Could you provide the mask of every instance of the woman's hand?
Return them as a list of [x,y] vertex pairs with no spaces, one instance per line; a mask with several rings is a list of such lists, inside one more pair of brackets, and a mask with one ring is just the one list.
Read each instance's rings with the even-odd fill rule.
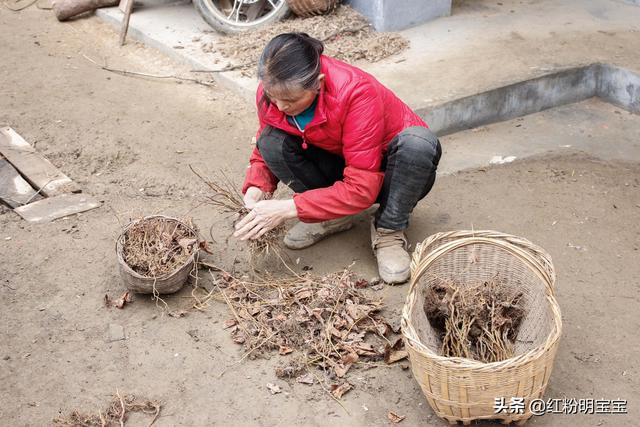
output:
[[240,238],[240,240],[257,239],[264,235],[265,233],[283,223],[285,220],[297,217],[297,209],[292,198],[287,200],[268,200],[256,202],[253,208],[241,221],[236,224],[235,229],[234,237]]
[[257,202],[261,201],[265,198],[265,194],[260,188],[251,186],[253,187],[249,187],[245,193],[243,200],[244,204],[247,209],[253,209]]

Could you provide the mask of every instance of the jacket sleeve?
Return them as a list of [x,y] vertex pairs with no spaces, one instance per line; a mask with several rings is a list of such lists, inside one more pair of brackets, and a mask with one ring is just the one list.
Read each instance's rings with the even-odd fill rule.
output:
[[349,97],[350,101],[344,120],[342,132],[343,154],[345,161],[343,180],[335,183],[330,187],[311,190],[293,196],[300,220],[304,222],[318,222],[355,214],[371,206],[375,201],[381,188],[384,176],[380,169],[384,139],[384,109],[381,98],[374,86],[367,82],[360,82]]
[[[256,145],[254,148],[249,160],[249,164],[242,188],[242,194],[246,193],[247,189],[252,186],[260,188],[264,192],[269,193],[273,193],[277,186],[278,180],[268,167],[261,155]],[[256,142],[266,125],[263,119],[263,108],[260,102],[262,95],[262,86],[259,85],[256,95],[256,103],[260,125],[256,135]]]

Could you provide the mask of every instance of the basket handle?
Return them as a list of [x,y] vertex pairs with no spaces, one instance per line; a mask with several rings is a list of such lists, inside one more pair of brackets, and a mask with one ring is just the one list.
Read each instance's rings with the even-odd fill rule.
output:
[[427,255],[424,254],[428,245],[421,245],[417,246],[411,265],[411,270],[412,278],[409,292],[412,293],[418,281],[428,266],[447,253],[458,248],[479,243],[487,244],[499,247],[505,250],[523,261],[545,284],[550,294],[554,296],[554,286],[555,276],[552,269],[548,269],[530,252],[508,241],[499,240],[494,237],[464,237],[441,245],[430,251]]
[[[526,258],[532,261],[536,268],[540,268],[549,279],[548,284],[549,284],[553,295],[555,289],[556,277],[550,257],[543,249],[526,239],[512,235],[492,230],[462,230],[437,233],[430,236],[422,242],[417,244],[411,262],[411,273],[413,275],[422,259],[426,256],[425,251],[433,252],[438,248],[449,243],[447,242],[434,248],[434,244],[441,240],[457,241],[460,239],[464,239],[473,237],[491,239],[495,241],[505,241],[513,245],[515,250],[519,249],[515,255],[521,258]],[[484,243],[490,243],[485,240]]]

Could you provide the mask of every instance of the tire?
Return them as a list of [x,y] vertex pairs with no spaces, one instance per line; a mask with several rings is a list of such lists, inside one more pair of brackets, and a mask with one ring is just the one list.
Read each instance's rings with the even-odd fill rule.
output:
[[236,34],[256,29],[284,19],[290,14],[290,10],[286,1],[282,1],[278,9],[274,12],[250,22],[241,22],[235,23],[228,20],[214,4],[218,0],[193,0],[196,9],[205,21],[214,29],[222,33],[229,34]]

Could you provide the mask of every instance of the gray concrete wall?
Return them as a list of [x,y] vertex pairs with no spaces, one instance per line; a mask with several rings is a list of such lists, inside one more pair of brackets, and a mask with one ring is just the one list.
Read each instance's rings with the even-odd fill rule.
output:
[[597,95],[601,98],[613,104],[635,113],[640,113],[640,75],[625,69],[607,64],[599,64],[600,70],[597,82]]
[[456,100],[437,106],[432,109],[428,107],[417,111],[438,135],[444,135],[537,112],[561,105],[580,101],[594,96],[596,92],[597,70],[595,65],[569,69],[556,73],[498,88]]
[[562,105],[581,101],[595,96],[634,113],[640,113],[640,74],[613,65],[596,63],[588,66],[573,68],[527,80],[451,101],[443,104],[416,110],[438,135],[444,135],[526,115]]
[[395,31],[400,30],[432,20],[442,16],[448,16],[451,12],[451,0],[345,0],[345,3],[349,5],[361,13],[369,19],[377,31]]

